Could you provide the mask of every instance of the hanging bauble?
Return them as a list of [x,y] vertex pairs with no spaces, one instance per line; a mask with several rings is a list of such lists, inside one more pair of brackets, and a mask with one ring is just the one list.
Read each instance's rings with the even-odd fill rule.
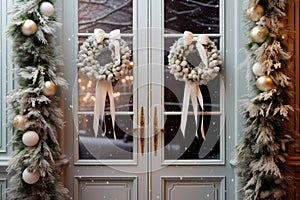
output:
[[36,172],[34,173],[29,171],[27,167],[23,172],[22,174],[22,178],[25,183],[30,184],[35,184],[40,178],[40,174]]
[[265,74],[265,73],[262,67],[261,63],[258,62],[254,63],[254,64],[252,68],[253,73],[257,76],[261,76]]
[[274,88],[275,86],[271,77],[266,75],[262,76],[260,76],[256,81],[256,87],[260,90],[265,92],[270,90]]
[[23,144],[29,147],[35,146],[39,141],[39,135],[34,131],[28,131],[24,133],[22,137],[22,140]]
[[54,8],[53,4],[52,4],[49,2],[42,2],[39,7],[39,9],[40,13],[44,15],[49,17],[53,15],[54,13]]
[[263,6],[262,6],[258,4],[256,6],[252,7],[247,10],[247,16],[250,20],[254,21],[258,21],[264,14],[264,10]]
[[21,26],[21,31],[24,35],[28,36],[32,35],[37,31],[37,27],[36,23],[32,20],[30,19],[26,19],[28,20],[25,20],[23,24]]
[[17,130],[22,131],[26,130],[28,127],[28,121],[29,121],[27,117],[23,115],[16,115],[13,120],[13,125]]
[[45,81],[44,85],[42,89],[42,91],[44,95],[50,97],[54,95],[55,95],[56,91],[56,85],[51,81]]
[[266,40],[268,33],[268,29],[266,27],[262,26],[257,26],[253,28],[250,33],[250,37],[253,42],[258,43],[262,43]]

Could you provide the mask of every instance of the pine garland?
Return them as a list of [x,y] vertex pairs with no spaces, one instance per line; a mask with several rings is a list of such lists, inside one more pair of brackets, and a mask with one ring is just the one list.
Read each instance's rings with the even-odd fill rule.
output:
[[[288,130],[287,126],[289,122],[289,114],[293,111],[293,107],[289,104],[288,100],[292,98],[292,82],[291,78],[292,71],[289,67],[290,54],[287,45],[287,28],[283,22],[286,16],[285,9],[288,0],[249,0],[247,13],[249,19],[249,30],[257,26],[265,27],[268,32],[264,41],[260,43],[254,42],[255,38],[249,43],[249,49],[251,56],[249,63],[248,77],[250,92],[249,97],[242,106],[242,111],[245,121],[244,133],[235,151],[235,162],[238,172],[241,190],[242,199],[248,200],[273,199],[287,199],[287,193],[290,187],[291,178],[288,173],[286,161],[288,157],[287,144],[294,142],[294,137],[293,130]],[[260,63],[261,75],[268,75],[275,86],[268,89],[259,90],[256,82],[259,77],[253,71],[253,67],[256,62]],[[263,8],[264,13],[256,19],[258,13],[253,13],[253,8],[259,9]]]
[[[67,196],[68,190],[60,183],[61,168],[67,162],[63,155],[59,146],[57,130],[62,128],[63,124],[62,117],[62,111],[58,106],[59,98],[53,95],[46,95],[43,90],[47,81],[54,83],[54,87],[67,87],[67,83],[60,73],[58,73],[58,69],[63,67],[63,63],[60,55],[62,55],[59,48],[55,46],[56,28],[58,24],[54,16],[49,16],[41,12],[40,6],[45,0],[19,0],[14,7],[12,11],[12,21],[7,32],[9,37],[13,40],[13,62],[17,66],[16,71],[17,77],[19,84],[19,88],[12,91],[8,97],[10,107],[8,113],[12,122],[17,115],[25,116],[28,120],[25,130],[21,130],[15,129],[11,144],[14,146],[14,153],[7,169],[8,174],[11,176],[8,191],[8,199],[15,200],[38,200],[42,199],[47,200],[58,200],[63,199]],[[25,131],[35,131],[39,136],[39,140],[37,144],[31,147],[27,146],[23,143],[22,137]],[[36,30],[33,34],[25,35],[21,28],[27,19],[33,20],[36,25]],[[36,183],[30,184],[23,180],[22,175],[26,168],[32,173],[36,173],[40,177]],[[54,0],[47,0],[48,3],[54,4]]]

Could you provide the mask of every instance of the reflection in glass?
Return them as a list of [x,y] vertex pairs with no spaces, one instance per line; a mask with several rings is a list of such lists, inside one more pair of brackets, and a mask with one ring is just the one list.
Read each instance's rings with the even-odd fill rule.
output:
[[92,33],[95,28],[100,28],[107,32],[109,32],[115,29],[120,29],[122,33],[132,33],[132,0],[79,0],[79,7],[78,12],[79,20],[78,18],[79,24],[79,33]]
[[[193,114],[189,116],[187,122],[187,127],[184,138],[180,129],[180,125],[181,115],[167,115],[166,118],[164,140],[165,160],[190,159],[220,159],[220,116],[208,115],[204,115],[204,127],[206,135],[206,140],[203,140],[200,136],[199,138],[195,137],[195,131],[196,127]],[[199,124],[202,116],[198,115],[198,123]],[[198,129],[198,133],[200,133],[200,126]]]
[[[105,159],[133,159],[133,148],[132,125],[132,115],[117,115],[116,120],[115,131],[117,138],[115,141],[113,138],[113,130],[110,116],[105,116],[105,122],[98,122],[102,125],[100,127],[101,129],[96,137],[93,130],[93,115],[79,115],[79,150],[79,159],[96,159],[100,160]],[[103,135],[102,134],[105,130],[107,134]]]
[[165,25],[165,33],[182,33],[186,30],[191,31],[194,33],[213,33],[218,34],[220,31],[220,27],[219,23],[220,17],[220,10],[219,12],[220,4],[220,0],[166,0],[164,1]]

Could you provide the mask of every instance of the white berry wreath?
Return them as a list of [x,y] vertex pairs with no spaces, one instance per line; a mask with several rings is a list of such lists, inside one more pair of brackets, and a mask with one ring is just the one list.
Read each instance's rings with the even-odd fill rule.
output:
[[[168,56],[169,65],[170,73],[174,74],[176,80],[183,81],[185,82],[184,96],[183,99],[182,108],[181,125],[180,125],[183,135],[185,135],[185,131],[188,113],[189,103],[191,98],[194,114],[195,121],[197,124],[198,105],[198,101],[203,112],[204,110],[204,103],[202,94],[199,85],[205,85],[211,80],[215,78],[218,74],[222,65],[222,62],[220,57],[220,53],[215,44],[211,41],[209,39],[207,35],[202,35],[197,38],[189,31],[185,31],[182,37],[177,40],[170,48],[170,52]],[[194,52],[198,52],[198,53],[202,61],[196,66],[192,65],[190,61],[189,63],[188,56]],[[202,138],[205,139],[206,137],[204,131],[204,116],[202,116],[201,125],[201,129],[200,127]],[[198,138],[197,127],[196,129],[195,134]]]
[[[185,31],[184,36],[178,39],[170,48],[170,52],[168,56],[169,65],[170,73],[174,74],[176,79],[181,81],[198,83],[200,85],[206,85],[208,81],[209,81],[216,77],[218,74],[222,65],[222,62],[220,57],[220,53],[216,46],[213,42],[209,40],[207,36],[199,36],[199,38],[194,37],[191,32]],[[192,65],[186,57],[191,53],[197,51],[198,50],[200,57],[202,61],[196,66]]]
[[[97,80],[107,80],[112,82],[118,79],[129,72],[130,66],[131,51],[128,46],[127,42],[120,38],[120,30],[115,30],[107,34],[101,29],[95,29],[94,34],[88,37],[86,41],[82,44],[79,51],[77,64],[80,70],[84,73],[90,78],[93,78]],[[110,51],[112,60],[111,62],[107,63],[102,67],[97,59],[104,51]]]

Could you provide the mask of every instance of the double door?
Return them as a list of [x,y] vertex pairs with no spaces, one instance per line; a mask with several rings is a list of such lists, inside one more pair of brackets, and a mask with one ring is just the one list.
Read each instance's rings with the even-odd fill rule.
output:
[[[225,124],[225,95],[224,70],[213,80],[206,85],[199,86],[204,100],[204,107],[198,111],[196,120],[190,105],[184,134],[180,128],[185,83],[175,79],[169,70],[167,58],[170,47],[182,34],[186,30],[191,31],[196,35],[207,34],[220,50],[223,58],[225,49],[224,28],[224,16],[225,4],[222,0],[204,1],[183,0],[147,1],[130,0],[96,1],[77,0],[79,1],[64,1],[64,52],[67,69],[65,73],[72,86],[65,95],[65,107],[66,125],[63,142],[64,149],[70,161],[69,165],[65,170],[65,181],[73,199],[87,200],[110,199],[140,199],[166,199],[170,200],[195,199],[235,199],[235,181],[232,168],[226,158],[226,152],[232,152],[234,144],[229,133],[226,137]],[[99,125],[102,132],[107,133],[95,135],[93,129],[95,94],[96,81],[87,77],[77,69],[76,62],[79,46],[92,34],[95,28],[101,28],[108,32],[117,29],[121,29],[122,37],[129,45],[132,50],[132,56],[133,68],[123,78],[113,83],[113,92],[116,121],[113,129],[109,97],[105,103],[105,119]],[[203,117],[206,138],[194,136]],[[105,52],[98,58],[100,62],[109,62],[109,52]],[[198,63],[200,56],[195,53],[192,57]],[[116,139],[112,136],[115,131]]]

